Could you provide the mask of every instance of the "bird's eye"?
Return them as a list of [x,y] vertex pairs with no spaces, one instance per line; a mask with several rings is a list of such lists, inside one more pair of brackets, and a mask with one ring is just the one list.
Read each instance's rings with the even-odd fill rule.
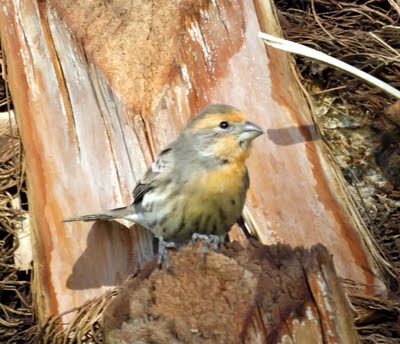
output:
[[225,121],[221,121],[223,122],[220,122],[219,127],[223,129],[225,129],[229,127],[229,123]]

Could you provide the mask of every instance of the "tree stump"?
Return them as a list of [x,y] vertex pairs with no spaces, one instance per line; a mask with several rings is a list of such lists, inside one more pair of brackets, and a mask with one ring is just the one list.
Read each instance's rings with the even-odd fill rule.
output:
[[104,332],[107,343],[275,343],[297,343],[301,344],[324,343],[358,343],[351,312],[333,265],[331,257],[325,247],[317,245],[308,250],[301,248],[293,249],[286,245],[264,246],[254,240],[242,243],[234,242],[222,247],[219,253],[210,252],[205,261],[201,246],[191,244],[178,250],[169,252],[174,273],[158,269],[154,262],[149,264],[131,280],[126,283],[118,296],[113,300],[104,313]]

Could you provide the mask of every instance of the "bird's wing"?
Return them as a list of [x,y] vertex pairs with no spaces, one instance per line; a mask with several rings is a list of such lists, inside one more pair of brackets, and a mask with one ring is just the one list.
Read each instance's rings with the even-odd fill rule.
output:
[[[143,178],[136,186],[133,192],[134,201],[133,204],[137,204],[141,202],[144,196],[147,192],[166,180],[170,179],[174,171],[174,158],[171,147],[168,147],[160,153],[157,159],[148,170]],[[63,220],[63,222],[84,221],[109,220],[120,218],[124,218],[128,215],[132,216],[135,212],[135,208],[132,204],[128,206],[99,213],[67,218]]]
[[159,183],[164,179],[170,178],[173,171],[174,163],[173,158],[172,148],[168,147],[161,152],[156,160],[147,171],[143,178],[137,184],[133,191],[134,204],[140,203],[147,192],[155,187]]

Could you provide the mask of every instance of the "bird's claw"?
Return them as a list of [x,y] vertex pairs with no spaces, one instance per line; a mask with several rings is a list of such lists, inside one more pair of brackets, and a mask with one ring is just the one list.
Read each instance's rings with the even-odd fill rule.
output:
[[208,235],[196,233],[195,232],[192,236],[192,242],[194,243],[198,240],[203,240],[204,243],[203,250],[204,255],[207,256],[209,252],[209,245],[212,244],[214,245],[214,251],[218,253],[220,243],[224,242],[222,241],[224,240],[220,237],[215,235]]
[[166,251],[167,248],[176,248],[176,244],[173,242],[167,242],[162,239],[164,238],[159,238],[158,247],[158,251],[157,264],[159,269],[163,268],[162,267],[162,263],[165,262],[165,265],[168,271],[172,271],[172,269],[169,258]]

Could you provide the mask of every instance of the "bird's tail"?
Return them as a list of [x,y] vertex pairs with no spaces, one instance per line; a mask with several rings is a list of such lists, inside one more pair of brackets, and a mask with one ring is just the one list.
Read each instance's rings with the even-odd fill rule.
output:
[[106,213],[100,213],[98,214],[91,214],[74,217],[65,218],[62,222],[67,222],[82,221],[89,222],[87,221],[106,220],[111,220],[117,218],[117,217],[110,215]]
[[102,213],[83,215],[81,216],[65,218],[62,222],[66,222],[83,221],[87,222],[91,221],[102,220],[111,220],[115,219],[122,218],[127,215],[132,213],[132,211],[131,207],[122,207],[124,208],[119,208],[107,211]]

